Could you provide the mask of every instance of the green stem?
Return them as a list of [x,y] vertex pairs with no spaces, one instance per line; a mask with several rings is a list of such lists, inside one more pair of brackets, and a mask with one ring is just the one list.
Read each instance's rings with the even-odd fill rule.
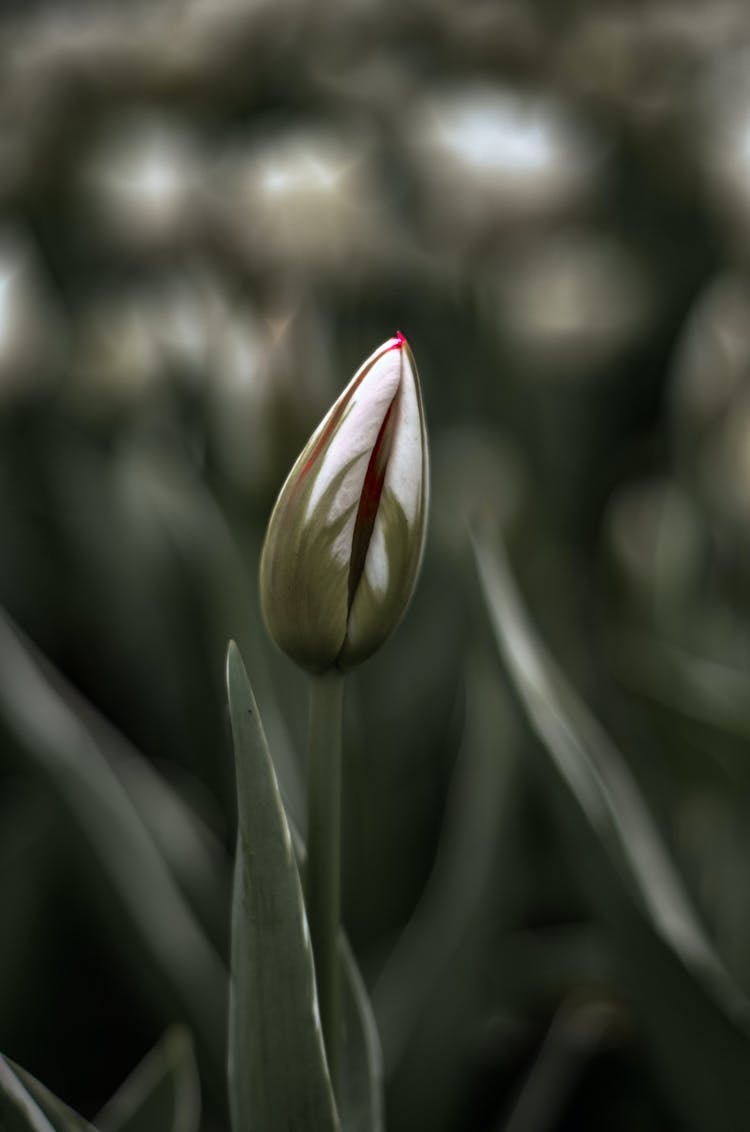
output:
[[308,812],[306,883],[306,903],[315,967],[321,1022],[332,1085],[336,1092],[340,1027],[340,1005],[338,943],[340,915],[341,793],[341,749],[343,677],[337,670],[311,677],[311,700],[307,776],[307,802]]

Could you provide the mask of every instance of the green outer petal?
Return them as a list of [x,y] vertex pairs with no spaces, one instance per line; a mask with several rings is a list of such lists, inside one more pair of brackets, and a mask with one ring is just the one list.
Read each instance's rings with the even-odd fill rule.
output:
[[385,593],[376,593],[372,588],[364,571],[354,596],[350,613],[346,637],[338,657],[338,665],[343,669],[353,667],[368,657],[380,647],[395,629],[405,612],[415,587],[421,561],[425,527],[425,518],[422,503],[415,524],[410,528],[404,511],[392,492],[384,491],[380,503],[379,521],[383,521],[388,565],[388,582]]
[[336,561],[331,547],[352,512],[345,512],[332,522],[327,523],[333,502],[351,465],[345,465],[327,488],[311,516],[306,518],[314,477],[301,482],[293,474],[305,455],[304,451],[283,488],[270,520],[261,559],[260,584],[262,609],[267,628],[278,646],[302,667],[314,672],[320,672],[332,667],[341,648],[346,632],[348,605],[348,560],[342,564]]
[[384,489],[380,503],[378,521],[383,523],[388,565],[388,583],[384,594],[374,592],[364,570],[351,604],[346,637],[336,663],[343,669],[353,667],[374,653],[396,629],[410,602],[420,572],[426,537],[429,496],[429,453],[425,423],[422,394],[417,367],[407,343],[403,347],[408,353],[408,362],[413,374],[421,424],[421,458],[420,477],[421,491],[418,512],[411,526],[402,507],[390,489]]

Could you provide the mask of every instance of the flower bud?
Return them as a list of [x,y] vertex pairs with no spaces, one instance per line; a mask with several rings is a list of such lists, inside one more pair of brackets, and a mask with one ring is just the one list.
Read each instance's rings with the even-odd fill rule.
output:
[[260,580],[263,615],[270,633],[280,648],[302,666],[317,673],[336,665],[344,670],[366,658],[382,644],[400,621],[412,594],[420,566],[425,537],[428,494],[428,456],[420,386],[413,357],[404,337],[398,332],[367,359],[310,438],[288,476],[271,515],[261,559]]

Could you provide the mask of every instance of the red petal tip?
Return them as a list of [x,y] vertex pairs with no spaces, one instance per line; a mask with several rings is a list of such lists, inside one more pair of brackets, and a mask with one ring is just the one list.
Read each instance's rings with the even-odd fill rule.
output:
[[388,349],[391,350],[399,350],[406,343],[406,339],[399,329],[397,330]]

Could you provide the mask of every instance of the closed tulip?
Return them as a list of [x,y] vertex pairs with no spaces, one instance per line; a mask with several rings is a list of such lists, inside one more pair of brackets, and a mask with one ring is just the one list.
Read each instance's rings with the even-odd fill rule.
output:
[[406,609],[416,583],[424,545],[428,499],[428,454],[420,386],[414,360],[405,338],[398,332],[366,360],[305,445],[281,490],[269,523],[261,561],[261,600],[266,625],[277,644],[300,665],[315,673],[335,667],[346,670],[372,654],[393,631]]

